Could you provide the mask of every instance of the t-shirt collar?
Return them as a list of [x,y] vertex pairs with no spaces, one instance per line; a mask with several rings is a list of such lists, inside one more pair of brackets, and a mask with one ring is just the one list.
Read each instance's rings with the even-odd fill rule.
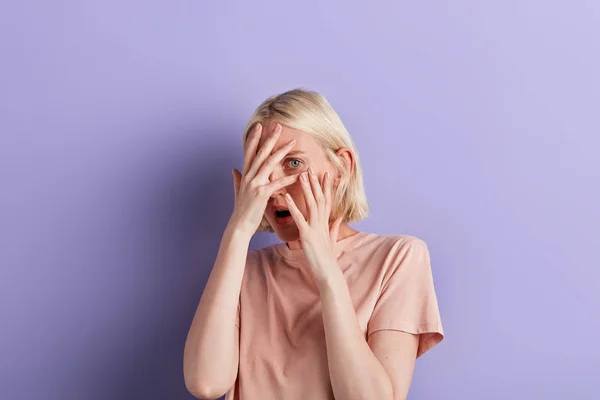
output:
[[[336,242],[336,252],[338,255],[346,250],[356,243],[365,236],[368,234],[360,231],[352,235],[342,239]],[[276,244],[277,251],[285,258],[292,260],[298,260],[306,258],[302,249],[290,249],[286,242]]]

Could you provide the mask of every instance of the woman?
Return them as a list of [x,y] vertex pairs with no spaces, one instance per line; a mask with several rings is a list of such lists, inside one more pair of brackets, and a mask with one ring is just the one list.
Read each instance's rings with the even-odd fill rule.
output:
[[[353,230],[348,224],[366,218],[367,206],[358,154],[350,137],[339,117],[326,100],[317,93],[296,89],[268,99],[256,109],[244,132],[244,163],[242,173],[234,169],[235,207],[224,233],[216,260],[190,328],[184,351],[184,373],[187,389],[198,398],[215,399],[225,394],[226,398],[243,400],[405,399],[411,382],[416,359],[443,339],[443,333],[426,244],[418,238],[402,235],[380,235]],[[273,230],[283,243],[248,252],[250,239],[256,230]]]

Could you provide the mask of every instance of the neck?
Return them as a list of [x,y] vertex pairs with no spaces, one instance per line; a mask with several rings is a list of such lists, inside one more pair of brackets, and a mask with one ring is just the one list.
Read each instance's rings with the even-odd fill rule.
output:
[[[359,231],[357,231],[352,228],[346,223],[342,223],[340,226],[337,239],[336,241],[339,241],[345,238],[353,235],[357,233]],[[287,245],[289,249],[294,250],[300,249],[302,248],[300,239],[296,241],[287,242]]]

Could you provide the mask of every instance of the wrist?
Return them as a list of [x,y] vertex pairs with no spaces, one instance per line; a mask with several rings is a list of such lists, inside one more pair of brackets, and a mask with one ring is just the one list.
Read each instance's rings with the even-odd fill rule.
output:
[[336,296],[340,289],[346,286],[346,281],[341,270],[336,272],[329,272],[325,274],[321,277],[317,279],[319,292],[322,300],[325,298],[329,298],[332,296]]
[[318,262],[317,268],[313,268],[314,276],[319,288],[324,289],[330,288],[332,286],[341,278],[343,279],[343,274],[339,265],[335,259],[328,258]]
[[237,220],[235,219],[230,219],[225,229],[225,234],[233,239],[238,240],[247,241],[249,242],[252,237],[254,233]]

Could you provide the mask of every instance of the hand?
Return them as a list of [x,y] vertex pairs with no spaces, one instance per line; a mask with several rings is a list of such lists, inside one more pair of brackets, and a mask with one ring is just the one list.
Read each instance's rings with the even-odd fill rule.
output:
[[285,196],[291,214],[299,230],[300,240],[305,254],[315,276],[319,280],[327,277],[328,269],[337,264],[337,255],[335,251],[335,244],[337,240],[342,219],[341,217],[335,220],[330,227],[329,222],[332,205],[332,180],[328,171],[323,178],[323,185],[320,184],[316,175],[310,167],[308,173],[302,173],[300,178],[306,205],[308,209],[308,219],[304,218],[289,194]]
[[247,140],[245,152],[243,172],[241,174],[237,169],[233,170],[235,205],[230,221],[239,229],[251,236],[255,233],[263,218],[269,198],[276,191],[295,182],[300,174],[286,176],[271,182],[269,178],[274,168],[289,152],[295,143],[293,139],[270,156],[270,154],[280,136],[282,128],[280,124],[276,124],[273,135],[265,141],[259,150],[258,146],[262,132],[262,125],[257,123]]

